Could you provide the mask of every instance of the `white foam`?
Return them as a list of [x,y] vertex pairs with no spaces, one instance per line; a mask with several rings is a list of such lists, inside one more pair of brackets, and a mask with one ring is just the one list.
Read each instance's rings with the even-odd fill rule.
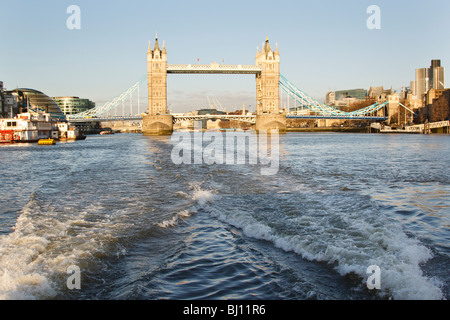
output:
[[4,300],[11,299],[34,299],[37,295],[45,297],[52,297],[55,293],[48,275],[53,271],[42,268],[42,261],[41,256],[49,244],[48,240],[41,236],[27,235],[19,231],[16,231],[6,236],[0,238],[0,299]]
[[181,191],[177,191],[176,193],[175,191],[175,194],[183,198],[189,198],[189,197],[185,192]]
[[208,190],[197,190],[199,191],[195,191],[193,196],[193,200],[197,201],[201,206],[203,206],[207,203],[213,201],[215,197],[214,193]]
[[103,253],[106,246],[117,239],[117,232],[129,226],[113,219],[119,218],[111,215],[112,222],[105,217],[102,206],[90,205],[82,211],[71,211],[71,206],[63,205],[58,212],[57,205],[39,203],[34,195],[22,210],[11,233],[0,237],[0,299],[42,299],[53,298],[62,290],[66,290],[67,270],[70,265],[85,264],[95,258],[96,253]]
[[[209,210],[212,214],[221,220],[241,229],[245,235],[251,237],[272,242],[275,246],[287,251],[292,251],[309,260],[325,262],[335,265],[336,270],[342,275],[355,274],[359,276],[364,287],[368,276],[367,267],[374,264],[381,268],[381,296],[401,300],[428,299],[432,300],[444,298],[441,288],[441,282],[437,279],[429,279],[423,273],[420,266],[433,257],[431,251],[421,244],[418,240],[407,237],[400,227],[394,222],[382,217],[374,219],[368,217],[362,212],[361,216],[344,214],[340,217],[332,216],[337,213],[331,213],[323,216],[319,214],[315,216],[307,215],[298,218],[297,222],[302,221],[304,225],[299,224],[298,234],[286,233],[254,218],[247,212],[224,212],[220,210]],[[335,228],[330,220],[337,218],[344,220],[351,220],[351,230]]]
[[169,219],[157,224],[160,228],[164,228],[174,227],[178,222],[178,216],[176,215]]
[[[189,184],[192,191],[193,189],[191,199],[195,202],[201,206],[204,206],[208,203],[213,201],[216,196],[212,190],[205,190],[201,188],[201,184],[197,182],[193,182]],[[165,228],[164,229],[173,227],[178,224],[179,219],[184,218],[188,218],[193,214],[197,212],[195,208],[181,210],[169,219],[168,219],[156,224],[161,228]],[[181,191],[177,191],[175,194],[181,197],[186,198],[190,198],[185,192]]]
[[185,219],[190,217],[197,211],[193,210],[189,210],[185,209],[178,212],[171,218],[163,221],[163,222],[157,224],[160,228],[164,228],[164,229],[176,226],[178,223],[179,219]]
[[187,218],[191,216],[193,212],[191,212],[188,210],[183,210],[179,212],[178,211],[177,215],[182,218]]
[[216,199],[216,195],[214,190],[206,190],[201,188],[201,184],[197,182],[192,182],[191,184],[190,182],[190,187],[193,191],[192,199],[197,202],[200,206],[203,206],[210,202],[212,202]]

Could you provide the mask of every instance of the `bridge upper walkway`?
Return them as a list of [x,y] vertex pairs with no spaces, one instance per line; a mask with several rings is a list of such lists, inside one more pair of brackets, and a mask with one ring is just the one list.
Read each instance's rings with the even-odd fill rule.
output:
[[202,74],[257,74],[262,72],[262,70],[259,66],[255,65],[223,65],[214,63],[208,65],[202,64],[167,64],[167,74],[191,74],[195,73]]

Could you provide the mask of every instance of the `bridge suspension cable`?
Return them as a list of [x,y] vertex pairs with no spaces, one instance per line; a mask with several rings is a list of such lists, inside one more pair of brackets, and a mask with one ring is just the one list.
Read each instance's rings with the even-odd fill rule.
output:
[[140,111],[140,103],[139,88],[142,82],[147,80],[147,76],[145,75],[130,87],[119,95],[114,98],[110,101],[102,105],[77,114],[69,115],[66,117],[70,120],[75,119],[84,119],[89,118],[100,117],[104,116],[109,112],[113,110],[118,107],[121,107],[123,114],[125,111],[125,102],[128,98],[130,101],[130,117],[132,112],[133,102],[132,94],[136,92],[138,93],[137,103],[138,107],[138,114]]
[[288,80],[287,78],[280,74],[280,80],[279,82],[282,89],[290,96],[304,107],[315,113],[325,116],[359,117],[367,115],[377,111],[384,107],[388,102],[388,101],[381,104],[376,103],[366,107],[350,112],[346,112],[341,110],[334,107],[328,106],[319,102],[308,95],[299,89]]

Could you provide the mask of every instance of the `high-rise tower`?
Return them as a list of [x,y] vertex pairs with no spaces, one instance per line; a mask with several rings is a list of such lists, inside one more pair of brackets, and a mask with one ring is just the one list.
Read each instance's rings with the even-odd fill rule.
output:
[[417,95],[419,98],[423,99],[428,90],[432,89],[443,90],[445,86],[444,83],[444,67],[441,66],[441,60],[432,60],[430,68],[422,68],[416,69],[416,76],[413,89],[413,94]]
[[279,114],[279,105],[280,101],[279,96],[280,61],[278,46],[273,52],[270,46],[268,38],[266,38],[265,44],[261,51],[258,50],[256,56],[256,63],[262,70],[262,72],[256,75],[257,107],[257,114],[267,113],[274,114]]
[[431,63],[430,69],[431,77],[430,82],[431,88],[433,88],[439,90],[443,90],[444,88],[444,67],[441,66],[441,61],[439,60],[432,60]]
[[157,35],[156,37],[154,49],[152,50],[150,42],[147,53],[147,68],[148,90],[148,113],[151,115],[160,115],[167,114],[167,53],[164,43],[162,50],[159,47]]

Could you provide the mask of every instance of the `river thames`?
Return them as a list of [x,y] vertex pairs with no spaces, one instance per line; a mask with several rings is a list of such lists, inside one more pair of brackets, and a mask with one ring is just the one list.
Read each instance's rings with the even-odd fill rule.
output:
[[[0,238],[0,299],[251,299],[258,300],[353,299],[448,299],[450,279],[450,172],[449,168],[450,142],[448,135],[393,135],[338,133],[288,133],[279,137],[279,169],[274,175],[261,175],[260,164],[174,164],[171,158],[173,147],[169,137],[148,137],[137,134],[93,135],[84,140],[47,146],[32,144],[1,145]],[[367,288],[368,266],[379,265],[381,289]],[[72,265],[79,269],[81,288],[68,289],[68,271]]]

